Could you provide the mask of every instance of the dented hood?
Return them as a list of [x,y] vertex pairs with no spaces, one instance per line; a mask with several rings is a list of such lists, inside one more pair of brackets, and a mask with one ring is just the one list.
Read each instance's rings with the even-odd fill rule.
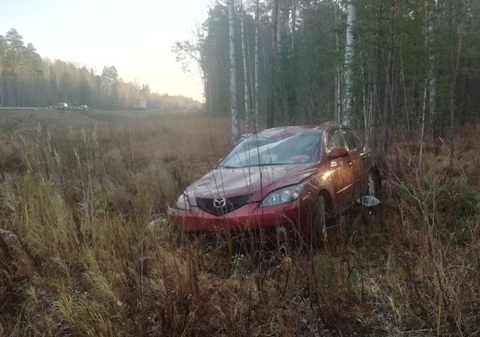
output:
[[307,164],[300,164],[269,166],[256,166],[241,168],[224,168],[220,167],[213,170],[186,189],[192,206],[197,204],[195,198],[213,198],[221,196],[229,198],[230,197],[251,194],[250,202],[254,202],[262,200],[271,191],[281,187],[299,183],[311,175],[316,172],[316,164],[309,163]]

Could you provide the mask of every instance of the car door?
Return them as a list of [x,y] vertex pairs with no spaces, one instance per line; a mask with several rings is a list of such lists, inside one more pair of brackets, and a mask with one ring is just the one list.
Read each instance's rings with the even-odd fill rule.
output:
[[362,148],[361,144],[359,140],[350,129],[342,129],[347,145],[350,155],[353,178],[354,180],[352,186],[352,193],[355,201],[356,200],[365,194],[366,188],[366,184],[364,168],[364,161],[362,157]]
[[[342,209],[348,206],[353,200],[352,191],[352,187],[354,179],[352,165],[350,155],[346,157],[334,159],[327,159],[330,170],[330,179],[332,183],[335,196],[335,203],[338,208]],[[327,138],[326,147],[327,155],[334,147],[343,147],[348,150],[347,144],[342,129],[336,129],[330,131]]]
[[368,177],[371,170],[374,164],[373,157],[371,150],[367,145],[360,141],[356,135],[352,131],[351,133],[358,143],[358,150],[361,173],[360,182],[361,186],[361,190],[364,194],[368,189]]

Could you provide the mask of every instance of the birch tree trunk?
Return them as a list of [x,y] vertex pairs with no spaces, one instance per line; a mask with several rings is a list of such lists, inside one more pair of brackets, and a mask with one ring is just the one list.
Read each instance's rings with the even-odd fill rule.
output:
[[235,42],[234,19],[234,0],[229,0],[228,6],[229,18],[229,45],[230,67],[230,104],[231,108],[232,128],[232,143],[235,144],[238,142],[240,135],[238,113],[237,109],[236,96],[236,78],[235,55]]
[[[342,74],[340,62],[337,55],[337,60],[335,65],[336,71],[335,75],[334,100],[334,117],[338,122],[342,122],[341,109],[341,78]],[[340,54],[340,44],[339,33],[337,32],[335,33],[336,45],[336,50],[339,56]],[[338,9],[336,5],[334,5],[334,10],[335,24],[336,28],[338,24]]]
[[[430,57],[429,67],[423,90],[423,96],[421,114],[420,136],[419,161],[419,165],[422,165],[423,161],[423,155],[425,132],[426,117],[427,109],[426,110],[427,103],[427,95],[429,87],[430,82],[431,68],[432,66]],[[425,0],[425,19],[427,27],[427,33],[425,37],[425,47],[428,52],[430,45],[429,41],[432,29],[431,16],[429,12],[428,0]]]
[[352,90],[353,86],[352,71],[352,65],[354,57],[353,23],[355,19],[356,13],[356,9],[353,0],[349,0],[347,7],[347,25],[346,36],[345,59],[345,83],[344,102],[344,106],[343,123],[347,125],[347,126],[351,124],[352,118]]
[[385,156],[389,147],[390,127],[395,116],[394,103],[394,73],[395,43],[396,33],[396,0],[392,0],[389,9],[389,42],[386,67],[385,76],[385,90],[383,108],[382,152]]
[[247,53],[245,39],[246,41],[246,36],[244,32],[244,18],[245,12],[242,3],[241,14],[241,28],[242,50],[243,61],[244,77],[244,97],[245,119],[245,127],[248,132],[250,131],[251,109],[250,94],[250,90],[248,78],[249,78],[248,74],[248,70]]
[[291,50],[292,54],[295,48],[295,39],[296,21],[296,0],[292,0],[292,5],[291,24]]
[[259,0],[256,0],[255,19],[255,40],[254,44],[255,44],[254,56],[255,60],[254,71],[254,89],[255,93],[254,98],[254,131],[255,133],[259,131],[259,72]]
[[267,115],[267,128],[270,128],[274,126],[274,119],[275,87],[275,81],[276,63],[277,45],[278,39],[277,41],[278,23],[279,0],[274,0],[273,17],[272,47],[272,52],[270,68],[270,82],[269,95]]

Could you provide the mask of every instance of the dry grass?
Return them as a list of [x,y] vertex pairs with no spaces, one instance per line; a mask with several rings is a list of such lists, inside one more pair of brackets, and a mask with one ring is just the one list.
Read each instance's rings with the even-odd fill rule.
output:
[[355,210],[343,216],[338,227],[330,229],[328,247],[315,251],[295,248],[255,251],[231,246],[223,240],[213,248],[199,238],[187,238],[179,244],[171,226],[148,228],[146,223],[165,214],[166,204],[173,201],[187,184],[209,170],[228,147],[229,137],[228,119],[209,119],[202,116],[152,115],[86,124],[74,123],[74,127],[38,120],[29,124],[20,119],[8,127],[0,143],[0,228],[17,233],[8,243],[0,242],[0,335],[95,336],[259,336],[392,335],[476,335],[480,324],[480,226],[479,159],[480,147],[471,134],[459,135],[460,155],[453,168],[448,168],[447,153],[436,157],[428,152],[421,167],[416,165],[413,152],[391,150],[396,162],[388,170],[381,206],[371,211]]

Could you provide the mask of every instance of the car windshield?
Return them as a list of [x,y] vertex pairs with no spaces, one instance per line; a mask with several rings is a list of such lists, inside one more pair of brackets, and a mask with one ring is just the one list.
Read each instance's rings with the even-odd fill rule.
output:
[[320,145],[322,137],[322,130],[315,129],[292,135],[282,138],[268,138],[254,135],[246,138],[236,145],[235,147],[220,164],[220,167],[229,168],[239,168],[251,166],[284,165],[293,164],[318,162],[320,153]]

